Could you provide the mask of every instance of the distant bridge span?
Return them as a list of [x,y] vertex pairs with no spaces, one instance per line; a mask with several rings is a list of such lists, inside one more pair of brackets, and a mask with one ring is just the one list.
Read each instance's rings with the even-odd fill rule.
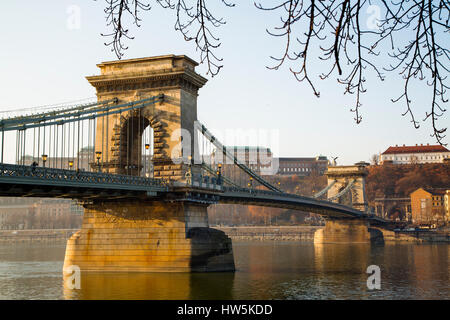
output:
[[334,218],[360,218],[377,221],[378,222],[384,222],[385,220],[371,214],[363,212],[348,206],[333,202],[315,199],[313,198],[285,193],[282,194],[274,192],[262,190],[250,190],[248,189],[234,190],[230,188],[224,188],[226,189],[224,193],[220,198],[219,203],[229,204],[231,203],[247,205],[252,205],[290,209],[315,213]]

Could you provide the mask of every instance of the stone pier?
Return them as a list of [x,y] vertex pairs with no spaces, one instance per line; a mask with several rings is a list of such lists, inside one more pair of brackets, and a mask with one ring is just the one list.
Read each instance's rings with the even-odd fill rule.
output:
[[161,202],[136,203],[132,202],[119,202],[90,205],[86,205],[82,228],[69,239],[67,244],[64,268],[74,265],[79,266],[82,271],[145,272],[198,272],[221,271],[234,271],[234,264],[231,240],[221,231],[209,228],[206,210],[206,206],[193,205],[180,202],[171,203]]
[[314,237],[314,243],[371,243],[371,234],[369,230],[368,220],[356,219],[331,219],[326,221],[325,227],[316,231]]

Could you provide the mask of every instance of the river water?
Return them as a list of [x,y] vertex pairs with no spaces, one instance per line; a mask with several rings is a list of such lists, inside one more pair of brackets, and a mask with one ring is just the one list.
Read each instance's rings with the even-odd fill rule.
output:
[[[383,246],[375,246],[360,244],[330,244],[316,245],[304,242],[279,242],[275,241],[259,242],[245,242],[233,241],[233,247],[237,271],[233,273],[135,273],[95,273],[81,274],[81,289],[71,289],[64,285],[62,270],[65,249],[65,245],[31,244],[0,245],[0,299],[450,299],[450,244],[387,244]],[[371,265],[378,265],[381,271],[381,289],[369,290],[367,286],[367,268]]]

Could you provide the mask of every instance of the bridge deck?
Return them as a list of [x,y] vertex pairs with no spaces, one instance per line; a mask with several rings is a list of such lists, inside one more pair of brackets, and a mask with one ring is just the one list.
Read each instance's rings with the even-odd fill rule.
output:
[[145,198],[196,201],[207,203],[220,203],[253,205],[292,209],[320,214],[326,216],[337,218],[362,218],[384,223],[384,220],[371,214],[366,213],[341,204],[292,194],[253,189],[226,187],[214,184],[207,184],[194,182],[189,185],[178,182],[168,183],[160,179],[123,175],[50,168],[5,164],[0,164],[0,196],[53,197],[69,198],[82,200],[97,199],[105,200]]

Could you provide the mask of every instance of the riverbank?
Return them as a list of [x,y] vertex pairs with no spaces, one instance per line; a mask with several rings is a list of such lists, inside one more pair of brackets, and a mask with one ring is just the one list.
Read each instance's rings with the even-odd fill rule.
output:
[[374,228],[379,230],[383,233],[383,237],[385,242],[404,242],[427,243],[450,243],[450,232],[444,230],[422,231],[391,231],[384,229],[378,228]]
[[70,236],[74,233],[80,229],[32,229],[30,230],[0,230],[0,244],[11,243],[65,243]]
[[[314,234],[316,230],[323,228],[322,226],[261,226],[217,227],[215,226],[211,228],[220,230],[226,233],[232,240],[252,240],[256,241],[269,240],[292,241],[304,241],[313,242],[314,238]],[[0,230],[0,243],[38,243],[42,242],[51,243],[65,243],[72,234],[79,230],[77,229],[42,229],[38,230]]]
[[240,226],[238,227],[212,227],[224,232],[233,240],[249,240],[262,241],[267,240],[290,241],[302,241],[313,242],[315,232],[324,226],[247,226]]
[[[314,242],[314,235],[316,231],[323,228],[323,226],[247,226],[229,227],[213,226],[212,228],[220,230],[226,233],[232,240],[253,241],[297,241]],[[33,230],[0,230],[0,244],[13,243],[58,243],[65,244],[72,234],[80,229],[35,229]],[[450,232],[446,230],[444,231],[416,231],[412,232],[398,231],[395,232],[380,228],[376,228],[383,234],[384,242],[404,242],[427,243],[450,243]]]

